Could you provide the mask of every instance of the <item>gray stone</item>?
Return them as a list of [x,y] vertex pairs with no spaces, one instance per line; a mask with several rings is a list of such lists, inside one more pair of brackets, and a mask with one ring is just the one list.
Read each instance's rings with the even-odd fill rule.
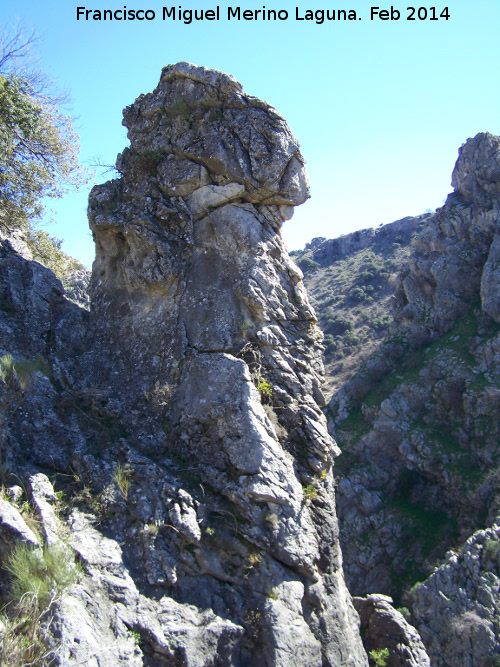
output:
[[[210,600],[228,596],[219,587],[231,583],[234,596],[244,596],[248,578],[260,581],[262,569],[269,569],[269,584],[289,579],[286,610],[281,603],[262,602],[262,586],[244,602],[232,604],[228,617],[238,627],[258,607],[262,608],[259,626],[269,641],[256,647],[260,660],[283,665],[293,659],[308,664],[366,664],[355,613],[343,581],[334,509],[331,467],[338,450],[327,430],[325,418],[316,400],[322,400],[321,336],[298,269],[288,257],[281,235],[281,223],[292,216],[290,208],[309,197],[308,181],[298,143],[282,117],[268,104],[243,93],[240,84],[223,73],[183,63],[165,68],[158,87],[125,110],[124,119],[131,145],[117,160],[122,179],[94,187],[89,200],[89,220],[97,245],[91,285],[93,351],[87,358],[92,381],[121,405],[125,429],[143,430],[143,439],[134,443],[143,456],[163,455],[199,477],[198,496],[164,493],[160,520],[140,532],[149,583],[185,588],[187,576],[204,576],[217,592]],[[258,553],[241,546],[235,536],[208,526],[225,548],[207,542],[202,527],[217,511]],[[313,613],[304,612],[305,582],[324,582],[324,602]],[[273,410],[276,428],[266,414],[266,402]],[[134,472],[134,484],[144,487],[141,473]],[[190,599],[202,600],[199,589]],[[312,504],[317,500],[321,520]]]
[[29,491],[33,505],[40,519],[41,527],[45,541],[48,545],[57,544],[60,540],[60,525],[52,505],[57,499],[52,486],[48,478],[42,473],[38,473],[28,478],[28,485]]
[[[133,152],[155,151],[165,156],[173,154],[179,159],[187,159],[204,166],[215,180],[245,184],[247,201],[284,205],[295,205],[303,202],[309,195],[309,185],[298,143],[290,131],[284,119],[268,104],[243,93],[241,85],[228,79],[224,73],[213,75],[206,70],[187,63],[179,63],[164,69],[159,85],[153,93],[142,96],[124,112],[124,124],[128,127]],[[161,177],[163,183],[174,182],[178,172],[178,162],[165,161]],[[155,118],[161,117],[159,132],[151,139],[144,137],[143,129],[150,126]],[[125,169],[123,154],[119,169]],[[181,185],[189,179],[181,175]],[[175,169],[175,174],[168,174],[170,168]]]
[[[102,536],[88,521],[92,518],[74,510],[70,518],[71,535],[70,542],[85,564],[86,573],[81,582],[67,590],[54,606],[49,645],[53,647],[55,664],[64,665],[90,664],[95,666],[162,664],[164,660],[180,659],[188,667],[208,667],[218,659],[223,664],[230,664],[230,654],[244,629],[227,620],[219,617],[210,610],[201,611],[192,606],[180,604],[166,596],[156,603],[140,595],[123,562],[120,546],[113,540]],[[145,653],[152,662],[145,663]]]
[[205,216],[212,210],[229,202],[242,198],[245,191],[245,186],[235,183],[231,183],[219,186],[213,185],[208,185],[201,187],[194,191],[187,199],[187,205],[195,220],[197,220]]
[[430,667],[431,663],[421,638],[416,629],[406,621],[402,614],[392,606],[392,600],[389,596],[373,594],[365,598],[353,598],[354,605],[360,616],[362,633],[367,651],[385,649],[389,650],[389,655],[386,661],[387,667]]
[[481,297],[483,310],[493,319],[500,324],[500,234],[496,234],[490,248],[488,258],[484,266],[481,281]]
[[299,582],[284,582],[272,589],[272,598],[267,599],[265,609],[269,622],[269,627],[267,640],[272,648],[271,656],[272,664],[278,667],[298,667],[306,664],[312,667],[321,667],[322,661],[321,644],[314,636],[303,618],[297,617],[296,610],[304,595],[304,586]]
[[488,664],[488,659],[500,654],[500,631],[497,620],[500,609],[500,579],[498,574],[500,547],[500,525],[497,521],[491,527],[473,534],[458,553],[448,552],[445,563],[436,569],[432,575],[415,589],[413,611],[417,627],[426,645],[433,667],[443,667],[454,664],[471,665]]
[[18,485],[13,485],[13,486],[6,488],[5,491],[6,498],[11,502],[17,505],[21,499],[24,492],[22,488]]
[[36,548],[40,548],[40,542],[38,538],[26,524],[21,514],[17,508],[5,500],[0,497],[0,554],[3,560],[9,554],[13,546],[20,543],[24,543]]

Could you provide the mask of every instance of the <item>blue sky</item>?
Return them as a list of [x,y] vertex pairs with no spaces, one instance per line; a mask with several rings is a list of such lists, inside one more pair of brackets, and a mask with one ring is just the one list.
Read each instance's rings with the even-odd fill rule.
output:
[[[374,226],[440,206],[450,190],[451,173],[461,143],[481,130],[500,134],[500,39],[500,2],[496,0],[453,0],[425,5],[431,15],[430,7],[435,6],[437,17],[446,6],[450,19],[407,21],[409,2],[391,2],[401,15],[399,21],[370,20],[370,9],[377,1],[353,0],[330,4],[259,2],[219,4],[221,20],[186,23],[162,19],[162,7],[180,6],[154,0],[75,0],[1,0],[0,23],[9,26],[20,20],[43,36],[37,48],[43,68],[61,87],[69,89],[81,145],[81,159],[84,164],[97,159],[112,164],[128,142],[121,121],[121,110],[140,94],[155,89],[162,66],[183,60],[229,72],[243,84],[245,91],[268,101],[284,115],[301,144],[312,185],[312,199],[296,209],[294,218],[285,224],[284,233],[289,249],[299,248],[316,236],[334,237],[358,229]],[[65,239],[64,249],[90,267],[94,251],[86,220],[87,190],[51,204],[58,224],[47,228],[50,233]],[[77,6],[89,9],[153,9],[157,15],[154,21],[76,21]],[[226,21],[228,5],[245,9],[287,9],[288,21]],[[357,21],[296,21],[295,7],[303,17],[307,9],[355,9]],[[194,1],[181,3],[182,9],[215,9],[216,3]],[[391,3],[377,5],[390,11]],[[96,175],[96,183],[107,179]]]

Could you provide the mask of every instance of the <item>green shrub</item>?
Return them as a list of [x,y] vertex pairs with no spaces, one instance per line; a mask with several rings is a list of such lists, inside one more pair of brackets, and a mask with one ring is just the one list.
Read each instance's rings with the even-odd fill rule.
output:
[[139,173],[145,176],[156,176],[158,166],[164,156],[160,151],[150,150],[146,150],[136,155],[136,161]]
[[358,280],[363,283],[368,283],[372,281],[376,276],[377,275],[375,271],[369,270],[364,270],[358,274]]
[[332,336],[341,335],[348,331],[354,331],[354,323],[350,319],[339,313],[331,313],[331,312],[326,315],[324,329],[327,334],[331,334]]
[[347,331],[342,338],[342,341],[345,347],[357,347],[361,342],[361,338],[356,334],[352,331]]
[[389,650],[386,648],[382,649],[374,649],[369,652],[369,656],[373,662],[376,667],[385,667],[387,664],[387,660],[389,657]]
[[375,331],[379,331],[386,328],[392,321],[392,317],[389,315],[383,315],[373,319],[371,322],[371,326]]
[[53,271],[57,278],[63,281],[73,272],[85,268],[82,264],[65,253],[61,250],[62,240],[49,235],[45,230],[36,229],[31,225],[27,228],[26,240],[27,244],[33,255],[34,260],[37,261]]
[[271,383],[262,376],[258,375],[255,378],[255,385],[261,396],[265,396],[269,398],[272,396],[273,387]]
[[325,354],[329,355],[333,354],[336,350],[338,346],[338,343],[334,340],[333,335],[329,334],[326,334],[324,338]]
[[11,574],[10,601],[2,610],[4,614],[2,618],[6,631],[0,644],[0,663],[14,667],[25,667],[30,664],[45,667],[52,663],[48,656],[44,635],[40,622],[42,617],[46,618],[51,605],[63,589],[75,582],[81,573],[81,568],[75,564],[72,551],[64,545],[45,545],[42,549],[34,550],[25,544],[15,546],[3,567]]
[[139,646],[141,642],[141,636],[139,632],[137,631],[129,630],[130,634],[136,645]]
[[316,262],[309,257],[303,257],[297,262],[304,274],[308,273],[312,273],[320,268],[320,264]]
[[396,609],[396,610],[400,612],[407,622],[408,621],[410,620],[411,614],[410,610],[406,607],[403,606]]
[[130,477],[131,471],[127,468],[118,463],[112,476],[113,480],[114,480],[123,499],[127,500],[130,484]]
[[5,568],[13,576],[10,589],[11,598],[16,601],[21,608],[30,608],[34,606],[38,609],[45,607],[53,596],[76,581],[81,573],[80,568],[75,564],[72,551],[67,547],[61,544],[51,545],[45,545],[40,552],[25,544],[21,543],[15,546],[6,563]]
[[484,544],[483,550],[486,557],[492,559],[496,557],[499,553],[500,547],[500,541],[493,539],[487,539]]
[[349,290],[348,297],[353,301],[357,302],[361,302],[365,300],[367,296],[365,289],[359,286],[355,286]]
[[307,501],[311,501],[316,500],[318,496],[318,492],[316,486],[313,484],[308,484],[310,485],[303,486],[303,491],[304,499]]
[[423,583],[421,581],[417,581],[410,589],[409,591],[409,595],[411,599],[414,599],[415,597],[416,592],[417,588]]

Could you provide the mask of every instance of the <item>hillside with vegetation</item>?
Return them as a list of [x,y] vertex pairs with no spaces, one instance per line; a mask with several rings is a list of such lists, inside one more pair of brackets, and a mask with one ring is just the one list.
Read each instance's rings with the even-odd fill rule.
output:
[[337,503],[346,576],[350,590],[359,596],[383,591],[405,606],[424,639],[433,665],[493,665],[500,652],[500,633],[498,628],[500,569],[500,446],[500,138],[482,133],[462,146],[453,175],[454,191],[441,209],[425,220],[421,230],[410,243],[410,254],[396,281],[394,295],[394,321],[381,345],[333,396],[328,407],[330,427],[343,453],[336,459]]
[[[500,653],[500,372],[500,138],[482,133],[462,146],[453,177],[454,191],[440,210],[331,240],[316,239],[295,255],[318,312],[312,308],[300,271],[287,253],[281,230],[294,208],[310,196],[304,158],[286,120],[265,102],[247,94],[231,75],[182,62],[163,68],[157,88],[123,110],[130,144],[116,159],[117,178],[93,187],[87,212],[97,252],[91,275],[61,251],[61,242],[36,226],[43,194],[60,194],[59,184],[78,172],[64,123],[43,104],[31,82],[4,68],[0,46],[0,170],[0,389],[0,662],[8,667],[98,664],[102,667],[369,667],[496,667]],[[331,399],[326,407],[322,391],[324,351]],[[46,165],[32,149],[45,137]]]
[[326,375],[325,392],[329,397],[344,384],[367,358],[375,351],[387,334],[393,319],[393,304],[396,279],[408,262],[411,241],[418,233],[431,214],[427,213],[416,217],[410,217],[378,227],[361,230],[335,239],[316,238],[302,250],[290,253],[304,273],[304,281],[324,334],[324,355]]

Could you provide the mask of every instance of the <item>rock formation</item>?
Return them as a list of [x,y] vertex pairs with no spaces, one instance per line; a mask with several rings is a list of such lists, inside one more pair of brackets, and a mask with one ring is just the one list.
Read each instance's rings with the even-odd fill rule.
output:
[[416,629],[408,623],[401,613],[392,606],[393,601],[389,596],[373,594],[363,598],[354,598],[354,604],[360,616],[362,633],[365,645],[369,651],[386,651],[385,662],[387,667],[430,667],[430,662],[425,647]]
[[399,321],[423,326],[434,332],[448,331],[457,318],[467,312],[472,301],[480,298],[482,311],[498,324],[498,247],[499,230],[498,215],[500,196],[500,139],[484,132],[467,141],[461,148],[452,176],[454,191],[432,221],[416,240],[410,265],[402,277],[401,283],[396,293],[398,305],[396,316]]
[[500,608],[500,525],[497,521],[489,528],[475,532],[459,550],[448,552],[444,563],[438,567],[428,579],[414,588],[413,616],[425,643],[433,666],[444,667],[451,665],[487,665],[494,667],[500,654],[500,634],[498,624]]
[[[497,309],[499,295],[498,240],[500,232],[500,138],[482,133],[462,146],[453,174],[454,190],[443,207],[430,217],[413,242],[409,265],[403,272],[395,292],[395,323],[382,347],[331,400],[331,426],[344,453],[338,460],[337,500],[347,582],[353,594],[386,593],[413,608],[415,621],[429,650],[433,665],[490,665],[498,653],[499,631],[495,622],[498,606],[496,559],[484,557],[486,541],[492,554],[495,549],[500,497],[498,458],[500,414],[499,390],[500,344]],[[431,575],[408,595],[408,588]],[[435,572],[431,570],[446,557],[446,563]],[[452,545],[458,553],[445,555]],[[463,621],[452,621],[455,611]]]
[[[496,664],[500,648],[498,585],[500,543],[499,378],[500,139],[484,133],[463,145],[453,176],[454,192],[437,214],[399,221],[396,227],[332,242],[316,239],[307,250],[310,260],[328,271],[347,254],[372,253],[360,260],[365,296],[370,286],[384,294],[391,275],[376,253],[418,232],[395,292],[395,323],[379,349],[325,409],[344,451],[335,466],[344,561],[349,585],[359,596],[353,602],[345,585],[334,501],[333,460],[339,453],[322,413],[322,336],[298,270],[284,248],[280,226],[308,196],[308,183],[299,146],[283,118],[267,104],[245,93],[231,76],[180,62],[163,70],[158,87],[124,110],[131,145],[116,160],[121,177],[92,189],[88,215],[96,246],[88,312],[85,271],[63,284],[32,256],[20,233],[0,238],[0,556],[13,575],[12,553],[29,553],[34,576],[49,582],[46,590],[12,599],[0,624],[0,657],[12,667],[49,658],[53,665],[148,666],[366,666],[368,661],[359,633],[360,616],[365,648],[392,667],[465,665],[485,667]],[[0,601],[9,601],[9,570],[0,573]],[[387,594],[411,609],[395,611]]]
[[[43,630],[55,664],[142,665],[367,665],[359,634],[359,620],[344,582],[334,502],[332,463],[338,449],[327,431],[322,405],[321,335],[299,271],[288,256],[281,237],[280,226],[308,196],[308,183],[299,146],[283,118],[270,105],[243,93],[240,84],[227,74],[182,63],[164,69],[155,92],[140,97],[123,113],[131,145],[116,160],[121,177],[92,189],[88,215],[97,248],[91,283],[90,326],[85,311],[67,300],[43,266],[36,270],[48,283],[40,288],[50,295],[40,351],[30,343],[12,350],[4,336],[3,349],[27,357],[38,352],[50,361],[51,370],[38,379],[43,392],[33,391],[9,421],[6,459],[29,489],[44,487],[43,500],[31,501],[45,529],[44,542],[67,529],[67,540],[83,565],[85,575],[55,601]],[[39,470],[52,475],[69,498],[57,517],[50,509],[55,497],[43,479],[33,480]],[[6,241],[10,264],[18,262],[18,277],[32,270],[27,257],[18,260]],[[5,294],[9,309],[20,296]],[[24,291],[36,296],[37,286]],[[18,524],[19,536],[29,534]]]

